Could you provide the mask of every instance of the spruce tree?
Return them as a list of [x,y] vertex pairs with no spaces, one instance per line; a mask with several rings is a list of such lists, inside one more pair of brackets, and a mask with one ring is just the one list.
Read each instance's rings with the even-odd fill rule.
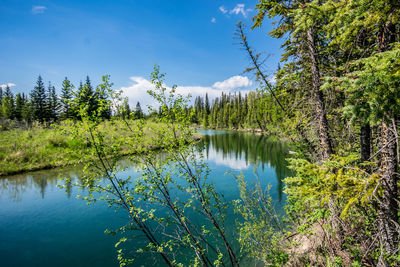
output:
[[47,90],[46,109],[46,121],[50,122],[52,121],[53,123],[56,119],[57,115],[57,110],[56,112],[57,106],[57,98],[55,94],[55,88],[50,81]]
[[205,100],[205,111],[208,116],[210,113],[210,106],[209,102],[208,93],[206,93]]
[[141,108],[141,106],[139,102],[139,100],[136,105],[135,112],[135,119],[142,119],[143,117],[143,112]]
[[60,110],[61,112],[60,117],[63,119],[71,119],[73,116],[73,112],[71,103],[73,95],[73,91],[74,87],[72,83],[69,81],[67,77],[65,77],[64,82],[63,80],[61,91],[60,106]]
[[[330,135],[327,117],[326,99],[321,88],[323,77],[323,73],[326,73],[326,62],[327,53],[326,35],[322,30],[322,26],[327,24],[327,18],[325,13],[320,11],[321,2],[297,1],[279,1],[267,3],[263,0],[256,6],[258,13],[255,17],[253,27],[261,27],[264,17],[280,17],[279,23],[275,24],[275,28],[269,33],[273,38],[282,38],[286,35],[290,35],[283,45],[285,52],[282,57],[282,61],[286,62],[285,69],[289,79],[296,80],[298,88],[291,97],[295,98],[308,98],[313,108],[310,112],[315,118],[313,123],[315,127],[319,141],[319,157],[322,159],[328,159],[333,152],[332,139]],[[302,73],[306,79],[298,79],[296,76]],[[298,101],[293,98],[292,101]]]
[[34,120],[33,109],[32,101],[28,101],[30,100],[23,94],[24,104],[22,108],[21,115],[23,120],[29,123],[30,123]]
[[76,94],[76,107],[74,107],[74,108],[78,114],[78,110],[83,108],[87,110],[87,112],[90,116],[94,115],[94,112],[97,108],[97,101],[95,93],[93,90],[89,76],[88,77],[87,75],[85,84],[82,85],[82,81],[81,83]]
[[55,87],[53,86],[52,85],[49,97],[51,105],[51,119],[56,122],[59,116],[59,111],[60,105],[58,97],[55,91]]
[[[400,241],[398,229],[399,217],[398,213],[399,209],[398,199],[399,195],[398,180],[398,144],[392,140],[398,140],[396,122],[400,115],[399,103],[400,95],[399,85],[400,77],[400,49],[398,45],[400,38],[400,5],[398,1],[366,1],[358,0],[345,4],[329,2],[322,6],[332,18],[331,22],[324,27],[331,37],[329,44],[335,51],[339,51],[348,57],[338,61],[345,71],[339,73],[341,84],[333,84],[343,89],[347,97],[345,109],[346,115],[360,124],[360,149],[362,161],[371,161],[371,126],[378,126],[379,175],[382,192],[377,204],[379,237],[380,243],[384,252],[389,255],[397,252]],[[383,263],[389,266],[389,261]],[[348,64],[351,59],[353,64]]]
[[42,124],[45,120],[47,115],[46,110],[47,96],[45,91],[45,87],[41,76],[39,75],[35,86],[31,93],[31,100],[33,115],[33,119],[38,121]]
[[15,111],[14,101],[14,97],[9,86],[7,86],[2,100],[2,113],[4,118],[9,119],[14,119]]
[[19,92],[16,96],[15,101],[15,118],[20,121],[22,120],[22,111],[25,104],[25,100],[23,96]]

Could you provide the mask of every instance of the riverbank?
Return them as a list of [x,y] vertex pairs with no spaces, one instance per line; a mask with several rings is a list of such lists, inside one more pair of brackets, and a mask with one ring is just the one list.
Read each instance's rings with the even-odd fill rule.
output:
[[[49,169],[96,160],[96,158],[88,152],[88,143],[75,139],[67,133],[68,125],[64,123],[63,127],[44,127],[38,126],[28,129],[17,128],[10,130],[0,132],[0,177],[18,174],[26,172]],[[99,129],[106,134],[107,141],[111,144],[111,141],[131,134],[122,121],[116,120],[104,122]],[[146,136],[146,148],[149,150],[156,150],[161,148],[159,144],[153,144],[153,131],[163,126],[158,123],[147,121],[145,128]],[[224,128],[219,128],[216,130],[222,130],[242,132],[275,136],[278,140],[285,141],[279,135],[257,129],[243,128],[238,129]],[[132,149],[126,144],[121,146],[119,156],[123,156],[132,154]],[[198,141],[201,135],[199,134],[193,137]],[[196,125],[195,128],[200,129],[205,129]]]
[[[85,162],[96,159],[96,157],[90,154],[88,148],[90,144],[82,140],[75,139],[68,132],[69,125],[64,123],[63,127],[56,126],[49,128],[38,126],[28,129],[14,129],[0,132],[0,177],[32,171],[55,168],[73,164]],[[122,121],[117,120],[115,121],[105,121],[99,128],[100,131],[105,133],[106,138],[105,142],[111,144],[113,140],[130,135],[129,131]],[[145,126],[144,130],[146,135],[144,146],[149,150],[156,150],[161,148],[160,144],[154,144],[154,138],[153,134],[154,130],[163,126],[158,123],[148,121]],[[126,143],[122,143],[118,154],[121,156],[132,154],[133,149]],[[201,137],[196,135],[194,138],[198,139]],[[134,127],[133,122],[131,127]]]
[[220,127],[210,127],[206,128],[200,125],[193,126],[197,129],[215,130],[218,131],[232,131],[250,133],[258,135],[267,135],[272,137],[276,137],[277,140],[284,142],[290,142],[294,140],[292,140],[282,133],[282,131],[278,129],[263,130],[258,128],[246,128]]

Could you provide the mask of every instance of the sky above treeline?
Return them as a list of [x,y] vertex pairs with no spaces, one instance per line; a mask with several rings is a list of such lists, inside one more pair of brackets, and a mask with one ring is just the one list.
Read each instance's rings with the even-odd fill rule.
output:
[[270,78],[276,69],[280,56],[280,45],[282,41],[270,38],[267,34],[271,29],[271,21],[266,21],[262,27],[251,31],[252,17],[256,15],[255,6],[258,1],[230,1],[208,0],[199,1],[183,0],[116,0],[112,1],[96,0],[77,1],[73,0],[47,1],[33,1],[1,0],[0,5],[0,86],[10,85],[13,92],[31,92],[39,74],[46,82],[51,81],[59,93],[63,77],[68,77],[76,87],[88,75],[94,84],[99,83],[102,75],[109,74],[116,90],[122,89],[132,104],[139,100],[145,104],[150,101],[145,92],[151,87],[149,80],[154,64],[158,64],[163,72],[167,74],[167,86],[177,84],[181,93],[190,93],[194,96],[203,95],[208,92],[211,97],[219,96],[222,92],[247,91],[256,88],[257,84],[254,80],[254,76],[243,73],[249,62],[245,53],[234,38],[235,25],[239,20],[247,24],[249,42],[258,50],[266,55],[270,55],[266,63],[266,70]]

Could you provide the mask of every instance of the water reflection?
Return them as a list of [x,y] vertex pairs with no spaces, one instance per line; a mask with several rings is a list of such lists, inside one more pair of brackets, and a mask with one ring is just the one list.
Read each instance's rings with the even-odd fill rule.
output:
[[[286,144],[268,136],[245,133],[235,132],[201,130],[203,137],[201,145],[204,146],[204,151],[207,161],[221,167],[223,167],[233,170],[244,171],[258,164],[263,172],[265,168],[272,168],[276,174],[277,184],[277,188],[280,200],[282,197],[282,179],[290,174],[286,166],[286,159],[288,156],[288,150]],[[45,198],[46,190],[56,188],[59,181],[59,177],[79,177],[82,173],[82,166],[70,166],[62,168],[38,171],[26,174],[12,176],[0,179],[0,198],[7,198],[16,201],[21,201],[23,195],[27,192],[35,192],[40,194],[41,198]],[[133,164],[130,160],[126,159],[120,162],[121,165],[128,167],[126,174],[134,172],[134,168]],[[69,185],[67,192],[69,198],[72,194],[72,185]]]
[[234,132],[220,132],[216,134],[207,135],[208,131],[202,132],[204,134],[202,142],[205,148],[205,152],[207,159],[214,162],[218,165],[224,165],[234,170],[245,170],[254,165],[259,165],[264,172],[264,168],[273,168],[276,174],[277,184],[277,188],[280,200],[282,197],[283,186],[282,179],[290,175],[290,171],[287,167],[286,157],[289,157],[287,144],[276,140],[276,138],[264,135],[258,135],[246,133]]
[[[126,223],[125,217],[120,214],[116,215],[104,202],[97,202],[88,207],[84,201],[75,199],[75,195],[84,193],[70,185],[66,196],[65,191],[57,187],[60,176],[77,178],[82,176],[82,166],[69,166],[64,168],[39,171],[0,179],[0,255],[2,266],[118,266],[114,246],[118,237],[112,237],[104,235],[104,229],[116,229]],[[244,133],[205,131],[202,144],[206,161],[209,165],[210,169],[209,181],[213,183],[217,191],[224,195],[226,202],[239,198],[239,191],[237,181],[230,175],[224,175],[228,170],[236,173],[243,172],[246,180],[249,184],[256,181],[254,170],[258,172],[262,185],[272,184],[271,196],[279,207],[285,204],[282,200],[282,179],[290,173],[286,167],[287,145],[266,136],[248,134]],[[227,212],[225,228],[229,238],[233,238],[235,222],[238,218],[231,205]],[[118,173],[119,177],[135,176],[136,168],[132,162],[127,158],[118,163],[127,169]],[[149,264],[149,254],[144,254],[134,263],[138,266]],[[137,238],[130,243],[134,251],[143,245],[144,239]],[[204,217],[193,217],[192,222],[204,225]],[[239,250],[238,244],[234,244],[234,248]],[[166,154],[158,154],[160,158]]]
[[[27,174],[23,174],[2,178],[0,180],[0,198],[6,198],[11,199],[17,202],[22,201],[22,196],[26,193],[30,193],[35,192],[39,194],[43,200],[48,189],[52,189],[56,188],[59,181],[59,177],[79,177],[80,174],[82,174],[82,166],[68,166],[68,167],[46,170],[31,172]],[[67,190],[66,190],[68,198],[72,196],[72,184],[67,184]]]

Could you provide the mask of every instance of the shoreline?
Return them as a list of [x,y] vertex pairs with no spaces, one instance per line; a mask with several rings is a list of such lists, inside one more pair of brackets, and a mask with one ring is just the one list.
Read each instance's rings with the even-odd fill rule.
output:
[[[65,167],[88,162],[93,158],[87,158],[90,155],[84,155],[86,156],[79,159],[70,160],[66,162],[48,162],[42,165],[38,164],[38,165],[29,166],[28,163],[26,166],[16,170],[11,170],[3,172],[0,172],[0,179],[5,178],[11,176],[18,175],[30,172],[38,171],[43,170],[47,170]],[[249,133],[257,135],[268,135],[275,136],[281,141],[285,142],[286,140],[279,135],[257,129],[243,128],[238,129],[228,128],[207,128],[196,125],[192,126],[196,129],[211,130],[215,130],[232,131],[245,133]],[[135,153],[123,152],[117,155],[118,156],[123,157],[133,155]],[[197,142],[201,140],[201,136],[194,135],[192,139]],[[149,150],[154,151],[162,149],[162,147],[150,147]],[[82,160],[82,158],[86,158],[87,160]]]
[[[0,173],[0,179],[5,178],[16,175],[32,172],[44,170],[48,170],[60,168],[68,166],[72,166],[74,165],[86,163],[94,159],[89,159],[85,160],[81,160],[71,161],[64,163],[48,164],[41,166],[34,166],[31,168],[27,168],[19,170],[11,171],[10,171],[6,173]],[[123,152],[119,154],[118,153],[117,157],[128,157],[126,156],[136,155],[136,153]],[[160,150],[164,147],[160,146],[157,146],[159,147],[151,147],[150,146],[149,151],[155,151]],[[198,142],[202,139],[200,138],[202,137],[194,135],[196,136],[193,136],[193,140],[194,142]]]

